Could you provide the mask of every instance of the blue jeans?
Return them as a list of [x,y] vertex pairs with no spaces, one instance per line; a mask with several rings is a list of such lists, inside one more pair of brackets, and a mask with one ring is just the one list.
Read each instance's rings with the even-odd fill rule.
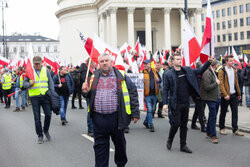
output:
[[245,93],[246,105],[249,106],[250,106],[250,86],[245,86]]
[[207,104],[209,109],[209,115],[207,125],[207,134],[211,136],[211,137],[215,137],[216,135],[216,121],[218,110],[220,104],[220,100],[219,98],[217,102],[213,101],[206,101]]
[[[93,122],[91,117],[90,116],[90,112],[88,112],[87,115],[87,122],[88,132],[93,132]],[[89,100],[90,99],[86,98],[87,106],[89,105]]]
[[60,98],[60,112],[61,120],[65,120],[66,119],[66,115],[67,107],[69,99],[69,96],[59,96]]
[[[32,108],[34,116],[36,132],[39,137],[43,136],[43,131],[45,132],[49,131],[50,124],[52,111],[49,97],[46,95],[42,96],[34,97],[30,97],[31,102],[32,106]],[[41,113],[40,109],[42,106],[44,113],[45,117],[44,122],[44,127],[42,130],[41,117]]]
[[145,102],[147,109],[147,113],[146,117],[144,121],[146,123],[150,126],[153,126],[153,122],[152,115],[153,111],[155,111],[157,98],[156,97],[155,95],[151,95],[149,96],[145,96]]
[[20,92],[19,93],[19,88],[15,88],[17,89],[14,91],[18,92],[15,94],[16,102],[16,107],[19,108],[20,108],[19,95],[21,95],[22,105],[22,107],[25,107],[26,103],[26,97],[25,96],[26,90],[24,90]]

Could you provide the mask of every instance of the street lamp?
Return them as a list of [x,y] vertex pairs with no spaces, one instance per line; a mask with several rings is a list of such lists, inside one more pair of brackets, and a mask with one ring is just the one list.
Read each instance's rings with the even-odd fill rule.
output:
[[3,57],[4,57],[8,58],[7,51],[7,41],[5,39],[5,29],[4,14],[4,9],[7,8],[8,8],[8,4],[6,0],[1,0],[2,2],[2,26],[3,36],[2,40],[3,50]]

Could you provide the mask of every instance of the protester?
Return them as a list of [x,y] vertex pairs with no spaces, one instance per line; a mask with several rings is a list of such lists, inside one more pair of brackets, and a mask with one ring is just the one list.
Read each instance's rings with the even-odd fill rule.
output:
[[10,108],[11,101],[11,97],[12,96],[8,97],[8,94],[11,94],[11,82],[12,78],[11,73],[10,73],[8,68],[5,68],[4,71],[4,73],[1,79],[2,87],[4,96],[5,106],[6,109]]
[[115,147],[115,162],[118,167],[124,167],[127,162],[126,147],[126,143],[124,135],[124,129],[129,123],[131,117],[135,124],[139,118],[139,107],[138,96],[136,87],[131,80],[122,73],[112,66],[113,61],[110,55],[105,53],[99,56],[99,60],[100,70],[95,71],[94,75],[92,75],[89,84],[85,82],[83,85],[83,93],[85,93],[85,96],[89,98],[89,111],[93,119],[94,129],[94,140],[95,162],[96,167],[109,167],[109,163],[110,135]]
[[145,102],[147,109],[147,114],[143,124],[147,129],[150,129],[150,132],[154,132],[155,131],[153,123],[152,115],[156,108],[156,96],[159,92],[159,84],[161,83],[161,79],[158,72],[157,73],[156,69],[151,68],[151,64],[149,60],[146,60],[142,63],[144,63],[144,69],[142,72],[144,75],[144,90]]
[[16,81],[16,87],[15,92],[16,92],[14,96],[15,96],[16,102],[16,109],[13,111],[16,112],[20,111],[20,108],[19,95],[21,95],[22,104],[21,108],[22,106],[22,110],[25,110],[26,102],[26,96],[25,98],[26,91],[24,88],[22,91],[23,86],[23,82],[25,77],[25,73],[24,72],[23,67],[19,67],[18,70],[17,77],[15,81]]
[[209,115],[207,125],[206,134],[207,138],[211,140],[212,143],[217,144],[218,142],[218,138],[216,134],[216,121],[218,110],[220,103],[220,86],[219,88],[220,82],[215,73],[216,73],[216,71],[219,66],[219,62],[216,60],[215,60],[211,63],[211,67],[205,71],[202,77],[201,84],[201,88],[200,92],[202,100],[204,100],[208,106],[209,110]]
[[75,103],[75,98],[78,97],[79,107],[79,109],[84,109],[84,107],[82,105],[81,84],[80,77],[81,73],[79,71],[79,66],[78,66],[74,69],[72,69],[71,75],[73,79],[75,87],[74,85],[74,89],[72,99],[72,109],[76,109],[77,108],[74,103]]
[[[237,72],[238,82],[241,94],[241,98],[243,94],[243,81],[242,74],[241,76],[242,71],[239,67],[239,65],[240,64],[236,63],[234,64],[234,68],[235,68]],[[238,101],[238,105],[241,106],[242,106],[242,98]]]
[[176,133],[180,126],[180,151],[188,153],[192,153],[192,151],[186,146],[187,128],[189,108],[189,99],[190,95],[195,94],[198,96],[200,95],[200,92],[196,76],[202,74],[209,66],[212,59],[209,57],[209,61],[204,64],[201,68],[197,69],[192,69],[189,67],[181,67],[182,63],[182,58],[179,53],[175,53],[171,58],[173,64],[173,68],[165,74],[164,78],[163,93],[163,105],[164,111],[168,111],[168,104],[171,109],[172,117],[172,122],[167,143],[167,149],[171,150],[173,140]]
[[[49,96],[45,93],[49,90],[54,90],[54,84],[50,74],[47,68],[42,66],[42,58],[39,56],[35,56],[33,59],[34,70],[35,80],[32,80],[26,76],[24,80],[23,87],[25,88],[29,88],[29,94],[32,106],[32,110],[33,110],[36,132],[38,136],[38,144],[42,144],[44,142],[43,139],[43,132],[49,142],[51,139],[51,137],[49,133],[49,130],[51,119],[52,110],[50,101]],[[40,109],[42,106],[44,113],[45,117],[44,122],[44,126],[42,129],[41,118],[41,113]]]
[[241,75],[243,79],[243,81],[245,88],[245,93],[246,105],[250,110],[250,92],[249,94],[250,90],[250,60],[248,60],[248,63],[246,67],[242,70],[242,74]]
[[[164,116],[162,114],[163,103],[162,102],[162,94],[163,82],[161,82],[161,84],[159,86],[159,93],[156,95],[157,101],[156,103],[158,103],[158,111],[156,111],[158,114],[158,118],[164,118]],[[155,68],[160,76],[160,78],[162,78],[164,71],[160,62],[156,62],[156,66]],[[153,119],[154,117],[155,112],[153,109]]]
[[225,119],[227,111],[228,106],[229,104],[232,112],[232,130],[235,136],[243,136],[243,135],[238,129],[238,102],[241,98],[241,94],[238,82],[238,78],[236,69],[233,69],[234,62],[234,58],[231,54],[225,57],[225,59],[226,65],[219,71],[218,75],[220,82],[221,102],[221,111],[219,121],[220,134],[225,135],[227,134],[225,127]]
[[74,82],[72,78],[68,72],[67,74],[66,68],[65,66],[61,66],[59,69],[59,74],[54,76],[53,80],[54,82],[55,89],[60,98],[60,108],[61,124],[64,125],[68,122],[66,118],[66,114],[69,98],[70,94],[72,94],[74,89]]

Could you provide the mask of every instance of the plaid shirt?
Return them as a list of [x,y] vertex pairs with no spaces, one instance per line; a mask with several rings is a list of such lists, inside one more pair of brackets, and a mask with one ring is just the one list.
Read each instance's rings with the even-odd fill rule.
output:
[[97,87],[96,94],[94,102],[94,111],[102,114],[109,114],[113,113],[117,111],[118,102],[117,87],[117,79],[114,70],[113,70],[106,76],[105,76],[101,74]]

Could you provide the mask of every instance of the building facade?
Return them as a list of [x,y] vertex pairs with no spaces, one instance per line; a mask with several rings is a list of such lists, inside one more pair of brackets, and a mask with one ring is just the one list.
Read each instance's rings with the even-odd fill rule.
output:
[[[185,17],[182,10],[184,7],[184,0],[77,0],[57,0],[59,9],[56,13],[60,26],[60,53],[61,57],[66,59],[67,62],[75,63],[84,58],[87,54],[78,35],[77,30],[81,31],[85,35],[91,38],[93,38],[95,34],[101,37],[106,42],[114,47],[120,47],[124,42],[128,42],[133,47],[139,36],[139,38],[141,43],[146,46],[147,49],[153,52],[158,49],[174,49],[180,46],[182,42],[182,31]],[[201,0],[188,0],[188,16],[190,19],[190,23],[194,30],[200,42],[202,37],[201,22],[202,5]]]
[[[250,57],[250,0],[213,0],[211,3],[212,11],[214,20],[215,38],[215,52],[217,55],[224,55],[227,50],[227,53],[232,53],[231,49],[228,47],[233,46],[238,55],[245,54]],[[202,32],[204,31],[206,14],[206,8],[207,6],[206,1],[203,1],[202,20]]]
[[[13,34],[13,35],[4,37],[4,41],[6,41],[7,45],[6,49],[3,49],[3,46],[1,46],[0,53],[0,55],[7,58],[7,59],[11,59],[18,54],[21,58],[25,58],[28,54],[29,45],[31,44],[33,49],[34,56],[41,55],[39,56],[44,56],[44,55],[48,56],[52,58],[59,58],[60,51],[59,50],[59,41],[38,35],[30,35]],[[2,41],[4,36],[0,36],[0,41]]]

